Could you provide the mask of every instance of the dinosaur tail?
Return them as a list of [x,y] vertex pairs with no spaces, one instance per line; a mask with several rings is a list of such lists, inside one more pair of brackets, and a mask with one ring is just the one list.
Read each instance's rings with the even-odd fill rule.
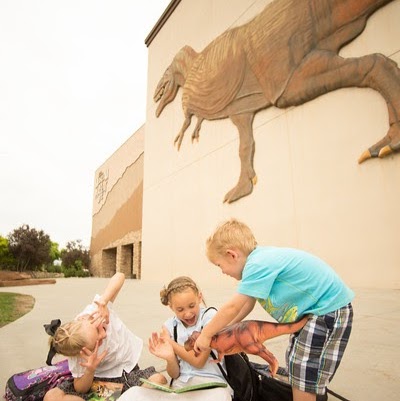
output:
[[265,324],[262,330],[264,335],[262,336],[266,339],[273,338],[281,335],[290,334],[294,333],[302,329],[309,319],[308,314],[298,321],[293,323],[274,323],[272,328],[271,323]]
[[309,319],[310,317],[307,315],[303,317],[303,318],[296,322],[292,323],[284,324],[282,328],[285,332],[281,333],[284,334],[291,334],[300,331],[305,325]]

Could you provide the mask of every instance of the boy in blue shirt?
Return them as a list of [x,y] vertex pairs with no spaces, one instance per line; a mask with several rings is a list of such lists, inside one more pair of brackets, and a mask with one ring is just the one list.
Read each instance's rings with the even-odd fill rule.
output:
[[209,348],[212,336],[228,325],[240,321],[250,313],[258,301],[265,310],[279,322],[285,323],[297,321],[305,314],[311,317],[302,330],[290,336],[288,348],[286,354],[290,383],[292,387],[294,401],[316,401],[316,394],[324,394],[340,363],[351,332],[353,313],[351,304],[354,294],[343,282],[329,265],[315,256],[303,251],[289,248],[269,247],[258,246],[253,234],[248,226],[234,219],[230,219],[218,227],[208,239],[206,245],[208,259],[226,274],[240,281],[235,295],[220,308],[218,312],[204,329],[195,344],[194,351],[203,351]]

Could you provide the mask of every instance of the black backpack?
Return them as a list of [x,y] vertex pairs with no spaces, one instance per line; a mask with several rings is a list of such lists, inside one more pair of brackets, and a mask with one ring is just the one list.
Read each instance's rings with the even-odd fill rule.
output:
[[[292,388],[288,382],[278,378],[280,377],[287,377],[286,369],[279,367],[277,373],[277,377],[272,377],[268,365],[264,364],[260,364],[250,361],[251,367],[258,376],[258,385],[257,392],[259,401],[293,401]],[[317,401],[327,401],[327,394],[322,395],[317,395]]]
[[[278,368],[277,377],[272,377],[268,364],[261,364],[250,361],[247,355],[243,353],[224,356],[226,372],[218,362],[218,365],[222,373],[234,392],[233,401],[293,401],[292,388],[285,379],[288,375],[287,370],[281,367]],[[317,395],[317,401],[327,401],[329,394],[343,401],[350,401],[329,389],[328,388],[326,393],[322,395]],[[211,354],[215,360],[216,358],[215,354],[211,350]]]
[[[256,371],[252,367],[248,357],[245,353],[237,353],[239,354],[227,355],[224,356],[226,371],[225,371],[220,363],[217,363],[218,366],[225,379],[233,390],[234,394],[232,399],[235,401],[261,401],[258,393],[260,381]],[[217,359],[213,351],[210,352],[211,356],[215,359]]]
[[[288,375],[287,370],[279,366],[276,378],[272,377],[268,364],[261,364],[253,362],[250,362],[251,367],[256,373],[259,379],[257,391],[258,395],[258,401],[293,401],[292,390],[291,386],[285,379]],[[342,401],[349,401],[349,400],[333,391],[328,388],[324,395],[317,395],[317,401],[328,401],[328,394]]]

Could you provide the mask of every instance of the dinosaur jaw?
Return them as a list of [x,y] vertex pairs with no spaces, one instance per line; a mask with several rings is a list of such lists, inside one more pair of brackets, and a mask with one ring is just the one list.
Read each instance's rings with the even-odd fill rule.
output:
[[157,102],[159,101],[159,104],[156,110],[156,117],[158,118],[167,104],[171,103],[175,98],[178,91],[178,85],[176,85],[174,81],[170,80],[158,86],[154,96],[154,101]]

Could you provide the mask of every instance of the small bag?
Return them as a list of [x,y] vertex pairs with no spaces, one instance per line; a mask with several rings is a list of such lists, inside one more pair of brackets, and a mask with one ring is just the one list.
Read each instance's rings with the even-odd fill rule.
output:
[[6,401],[42,401],[47,391],[57,386],[65,380],[72,380],[73,378],[68,366],[68,360],[65,359],[52,366],[46,366],[15,374],[9,378],[6,384],[5,393],[4,397]]

